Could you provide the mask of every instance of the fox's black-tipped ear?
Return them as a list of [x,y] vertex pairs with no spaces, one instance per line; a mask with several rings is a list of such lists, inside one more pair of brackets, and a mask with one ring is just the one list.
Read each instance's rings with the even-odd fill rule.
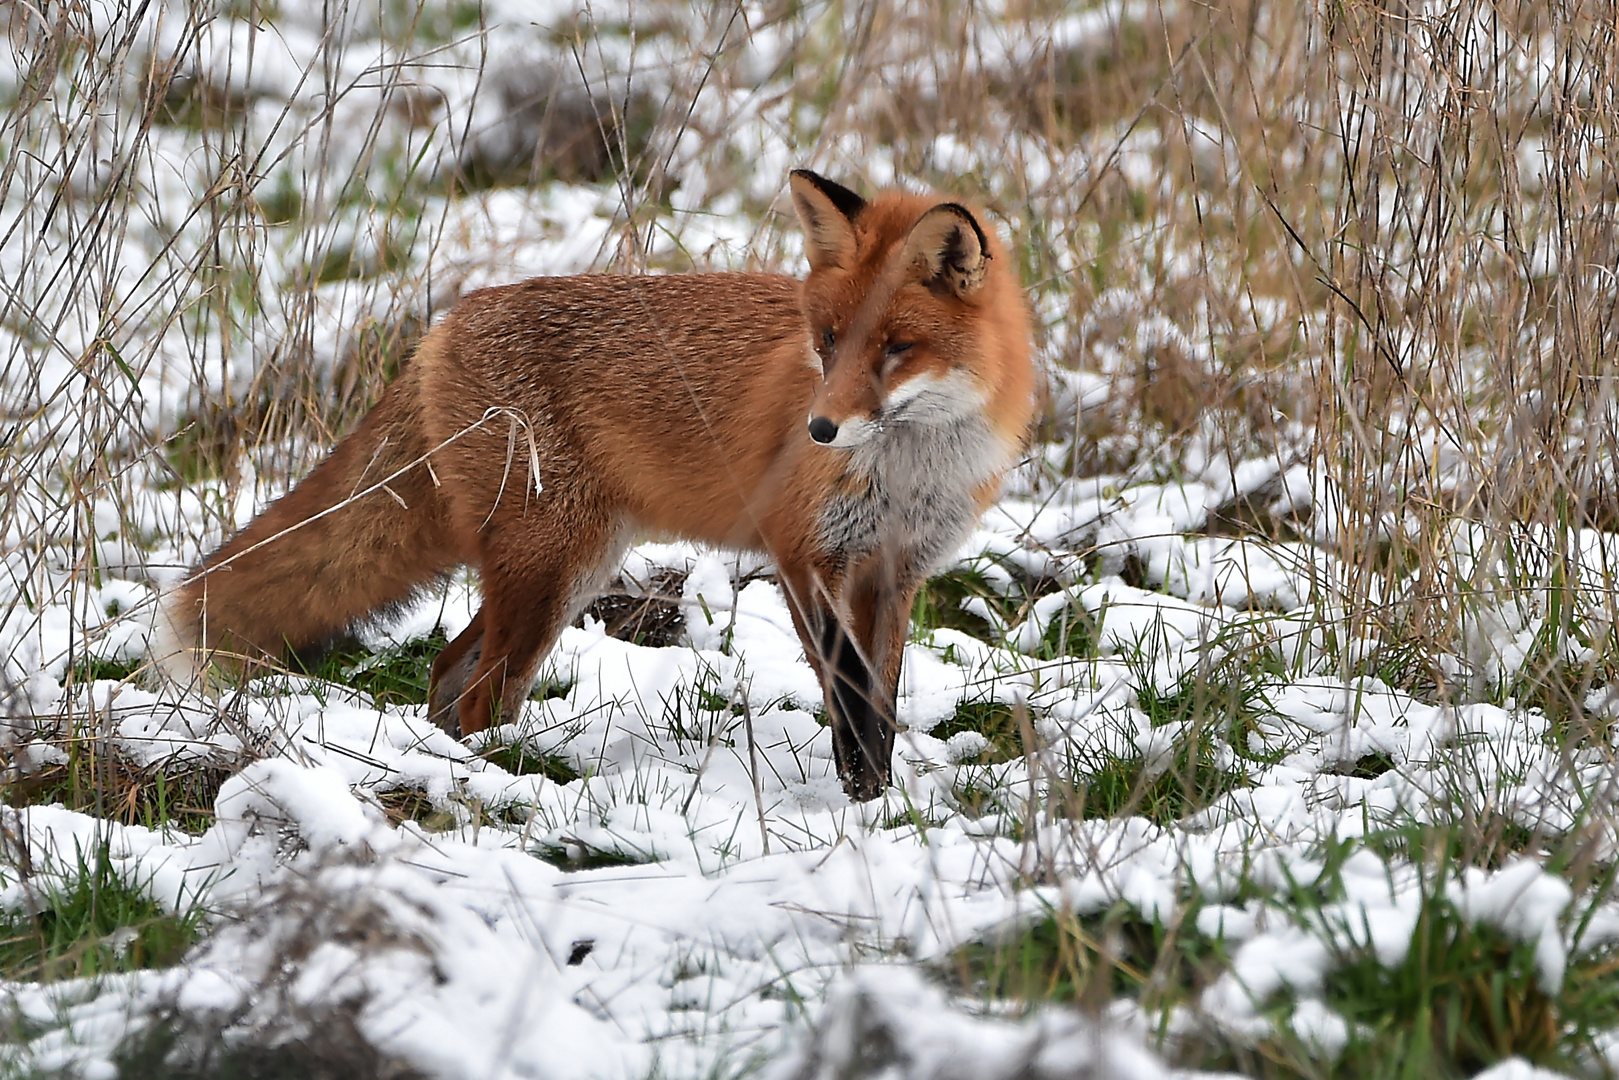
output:
[[923,263],[928,283],[939,283],[962,298],[973,294],[983,285],[990,256],[987,236],[971,212],[957,203],[943,203],[927,211],[912,228],[907,238],[902,259],[903,264]]
[[799,169],[789,174],[792,201],[805,233],[807,254],[813,271],[852,266],[856,245],[853,223],[866,205],[865,200],[855,193],[810,171]]
[[866,206],[866,200],[851,190],[806,169],[798,169],[791,172],[796,194],[798,182],[806,183],[826,197],[843,216],[853,221]]

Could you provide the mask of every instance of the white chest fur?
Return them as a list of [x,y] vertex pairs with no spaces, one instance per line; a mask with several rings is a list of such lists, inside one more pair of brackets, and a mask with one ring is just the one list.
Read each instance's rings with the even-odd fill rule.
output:
[[923,576],[934,571],[959,548],[977,522],[976,488],[1005,471],[1013,454],[978,415],[945,424],[888,422],[872,437],[850,451],[844,482],[821,514],[821,538],[826,547],[846,561],[855,561],[881,549],[890,554],[901,574]]

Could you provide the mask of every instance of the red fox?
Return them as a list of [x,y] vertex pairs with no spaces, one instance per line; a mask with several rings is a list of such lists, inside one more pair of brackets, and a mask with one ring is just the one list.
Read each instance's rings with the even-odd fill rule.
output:
[[221,547],[166,599],[171,672],[224,656],[239,664],[316,650],[359,621],[397,606],[456,564],[478,569],[484,602],[468,627],[443,650],[432,667],[428,716],[461,737],[518,715],[541,660],[639,533],[763,551],[773,558],[803,646],[823,685],[838,772],[851,799],[875,798],[888,784],[902,652],[916,590],[964,541],[1024,446],[1036,404],[1029,315],[1012,260],[979,214],[958,202],[888,189],[871,199],[801,169],[789,179],[811,271],[805,280],[755,273],[545,278],[470,293],[431,331],[373,409],[310,475]]

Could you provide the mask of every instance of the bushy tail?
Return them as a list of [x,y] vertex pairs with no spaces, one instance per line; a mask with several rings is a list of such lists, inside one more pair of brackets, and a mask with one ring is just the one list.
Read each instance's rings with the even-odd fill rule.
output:
[[363,618],[407,599],[415,589],[456,562],[445,505],[429,466],[414,372],[408,367],[359,425],[309,476],[206,559],[200,569],[166,597],[160,635],[171,639],[153,647],[157,659],[173,676],[192,677],[210,658],[236,667],[245,660],[276,658],[319,648]]

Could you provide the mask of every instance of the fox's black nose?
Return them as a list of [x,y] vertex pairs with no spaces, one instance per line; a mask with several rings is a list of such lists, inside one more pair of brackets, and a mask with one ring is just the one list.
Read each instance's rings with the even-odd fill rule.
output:
[[830,444],[835,438],[838,432],[838,426],[828,418],[821,416],[812,416],[809,421],[809,432],[812,439],[819,444]]

